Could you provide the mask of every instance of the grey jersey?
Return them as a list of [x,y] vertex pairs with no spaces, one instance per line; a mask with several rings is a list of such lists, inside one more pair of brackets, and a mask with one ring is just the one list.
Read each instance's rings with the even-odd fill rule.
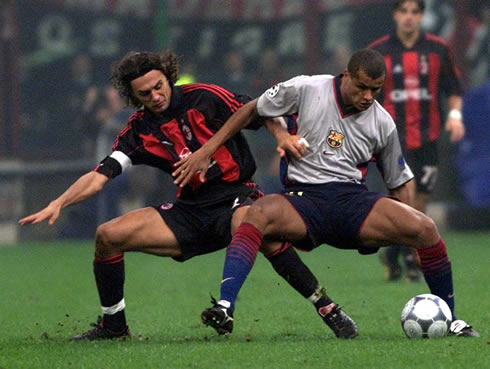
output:
[[297,114],[297,135],[304,137],[309,142],[309,148],[301,160],[291,159],[288,166],[287,177],[290,181],[319,184],[333,181],[362,183],[366,173],[368,162],[374,158],[381,170],[388,189],[395,189],[413,178],[413,174],[404,160],[394,121],[385,109],[376,101],[365,111],[346,112],[340,94],[340,78],[329,75],[318,75],[314,76],[299,76],[273,86],[259,97],[257,104],[258,113],[262,116],[273,117]]

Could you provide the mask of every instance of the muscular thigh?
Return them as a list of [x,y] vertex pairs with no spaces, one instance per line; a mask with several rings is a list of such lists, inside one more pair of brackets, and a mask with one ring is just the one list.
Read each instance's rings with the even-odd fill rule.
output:
[[382,198],[376,202],[361,228],[359,236],[363,244],[367,246],[380,246],[392,244],[399,244],[412,247],[422,247],[436,243],[440,237],[431,219],[427,217],[422,213],[415,209],[405,204],[389,198]]
[[118,249],[122,252],[131,251],[140,251],[162,256],[168,256],[175,257],[180,255],[180,249],[175,235],[162,218],[156,209],[149,207],[136,210],[114,219],[100,226],[97,232],[99,237],[105,238],[114,247]]
[[301,239],[306,236],[306,227],[302,218],[290,202],[281,195],[273,194],[261,198],[254,203],[249,209],[243,221],[251,223],[258,227],[263,233],[265,239],[274,240],[284,240],[293,241]]
[[[289,246],[290,244],[289,242],[269,240],[265,240],[262,244],[260,250],[266,257],[272,256],[272,255],[280,250]],[[236,210],[233,215],[232,220],[232,232],[234,233],[238,227],[243,221],[246,215],[250,205],[246,206],[243,206]]]

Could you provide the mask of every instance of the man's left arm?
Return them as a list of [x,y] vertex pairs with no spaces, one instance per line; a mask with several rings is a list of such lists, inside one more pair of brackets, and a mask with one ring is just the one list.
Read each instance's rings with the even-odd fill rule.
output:
[[449,113],[445,125],[445,130],[450,133],[450,141],[454,143],[462,140],[465,134],[465,128],[461,111],[462,111],[462,97],[459,95],[450,95],[448,101]]
[[385,183],[389,191],[390,195],[409,205],[413,205],[413,198],[415,190],[414,176],[410,168],[404,159],[396,128],[392,121],[390,130],[391,130],[383,140],[384,142],[383,146],[375,155]]
[[285,156],[287,151],[297,159],[297,160],[301,159],[306,152],[308,145],[307,141],[299,136],[295,135],[291,135],[287,130],[287,125],[283,117],[279,117],[277,118],[268,118],[264,120],[264,125],[271,134],[276,140],[277,144],[277,151],[281,157]]

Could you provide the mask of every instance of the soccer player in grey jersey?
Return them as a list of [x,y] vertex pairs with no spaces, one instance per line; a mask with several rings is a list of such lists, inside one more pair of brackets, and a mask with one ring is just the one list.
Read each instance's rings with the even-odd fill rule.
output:
[[[218,330],[225,324],[230,325],[237,295],[252,266],[249,255],[256,254],[264,238],[292,241],[297,248],[310,250],[325,243],[341,249],[356,249],[363,254],[377,252],[379,247],[394,244],[415,248],[420,258],[423,273],[431,292],[447,302],[453,314],[452,334],[463,336],[479,336],[465,321],[455,319],[454,310],[454,297],[451,266],[444,243],[433,220],[410,206],[410,192],[407,185],[414,177],[404,160],[394,123],[386,111],[375,100],[383,85],[386,74],[384,60],[380,53],[371,49],[363,49],[353,54],[344,73],[338,77],[328,76],[297,77],[272,87],[257,99],[248,103],[238,110],[202,148],[176,165],[176,182],[183,186],[193,174],[200,171],[203,178],[213,154],[229,137],[259,116],[268,117],[296,115],[297,135],[291,136],[286,131],[276,130],[274,134],[280,149],[293,153],[288,167],[286,184],[283,194],[266,195],[251,206],[228,247],[221,288],[221,299],[202,314],[203,322]],[[375,157],[391,196],[369,191],[363,183],[367,162]],[[321,314],[334,312],[338,318],[335,323],[341,328],[352,329],[352,322],[333,301]]]

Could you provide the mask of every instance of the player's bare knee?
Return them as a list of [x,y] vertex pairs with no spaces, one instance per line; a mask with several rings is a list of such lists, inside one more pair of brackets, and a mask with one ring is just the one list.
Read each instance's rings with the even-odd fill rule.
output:
[[418,232],[417,236],[419,240],[419,244],[421,248],[429,247],[435,244],[440,238],[440,236],[436,225],[433,219],[425,215],[420,217],[418,227]]
[[107,257],[111,256],[120,252],[116,245],[116,241],[115,239],[116,233],[114,229],[114,226],[109,223],[105,223],[97,227],[95,238],[95,252],[96,256],[101,257]]
[[255,205],[250,207],[243,221],[252,224],[259,229],[263,231],[271,221],[271,220],[265,208],[259,204],[255,204]]

